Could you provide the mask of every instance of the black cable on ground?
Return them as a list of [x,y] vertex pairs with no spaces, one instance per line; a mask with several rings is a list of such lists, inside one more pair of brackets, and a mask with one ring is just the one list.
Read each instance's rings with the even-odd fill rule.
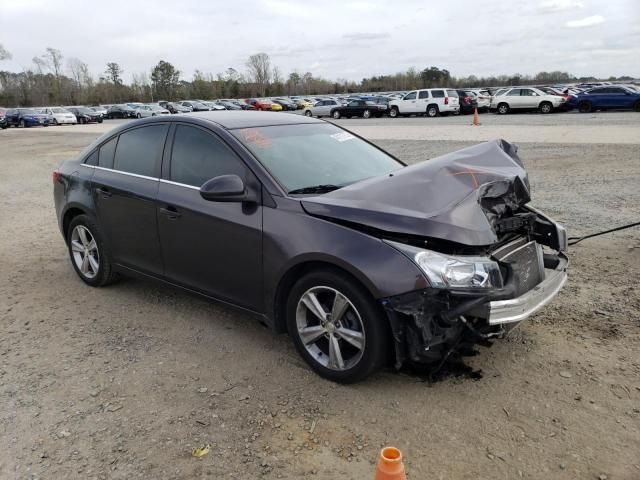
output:
[[576,244],[586,239],[598,236],[617,231],[638,226],[640,225],[640,222],[634,223],[618,227],[608,230],[588,235],[580,237],[568,237],[568,245],[571,246]]

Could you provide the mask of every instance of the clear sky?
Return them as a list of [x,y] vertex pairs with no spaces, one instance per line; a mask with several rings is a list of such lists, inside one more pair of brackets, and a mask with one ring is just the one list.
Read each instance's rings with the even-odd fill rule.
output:
[[73,56],[86,62],[95,76],[102,74],[107,62],[116,61],[124,68],[126,81],[134,73],[148,72],[161,59],[171,62],[190,80],[195,69],[216,74],[232,67],[244,73],[247,56],[265,51],[285,75],[294,70],[333,79],[343,78],[356,80],[373,75],[393,73],[415,66],[418,70],[431,65],[449,69],[454,76],[522,73],[532,74],[542,70],[561,70],[581,76],[640,75],[640,0],[461,0],[439,1],[417,0],[317,0],[153,0],[0,0],[0,42],[13,56],[12,60],[0,62],[0,70],[20,71],[32,67],[32,58],[43,53],[46,47],[58,48],[67,60]]

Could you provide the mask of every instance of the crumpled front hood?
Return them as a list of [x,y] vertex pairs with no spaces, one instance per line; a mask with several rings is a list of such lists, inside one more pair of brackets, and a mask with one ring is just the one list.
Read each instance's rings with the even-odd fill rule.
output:
[[530,201],[528,177],[514,145],[504,140],[494,140],[403,168],[387,176],[368,179],[319,196],[307,197],[301,200],[303,208],[310,214],[330,219],[364,225],[386,232],[436,238],[471,246],[480,246],[494,244],[499,239],[494,228],[498,219]]

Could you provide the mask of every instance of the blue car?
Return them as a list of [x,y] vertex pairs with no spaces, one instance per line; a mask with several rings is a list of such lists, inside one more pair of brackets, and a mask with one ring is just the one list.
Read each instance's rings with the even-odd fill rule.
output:
[[49,115],[38,113],[34,109],[26,108],[17,108],[15,109],[10,109],[6,111],[5,116],[8,126],[22,127],[43,126],[49,126]]
[[567,104],[570,108],[577,108],[579,112],[586,113],[598,110],[631,109],[640,113],[640,92],[631,89],[623,86],[610,85],[593,88],[584,92],[569,96]]

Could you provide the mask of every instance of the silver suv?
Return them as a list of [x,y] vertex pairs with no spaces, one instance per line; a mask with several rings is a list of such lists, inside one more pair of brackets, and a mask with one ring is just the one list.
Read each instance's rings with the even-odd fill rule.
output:
[[400,99],[389,101],[389,116],[393,118],[403,115],[420,114],[424,114],[430,117],[435,117],[441,114],[455,113],[459,112],[459,98],[456,90],[443,88],[436,88],[432,89],[413,90]]

